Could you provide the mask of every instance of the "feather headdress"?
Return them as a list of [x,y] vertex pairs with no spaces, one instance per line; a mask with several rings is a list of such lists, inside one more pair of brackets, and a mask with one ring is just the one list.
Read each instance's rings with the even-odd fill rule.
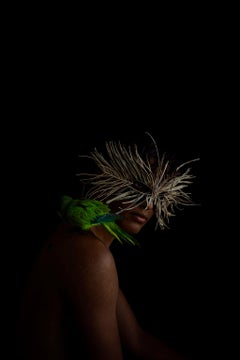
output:
[[186,165],[199,159],[190,160],[173,169],[166,158],[165,154],[160,157],[156,142],[150,134],[146,133],[151,138],[154,150],[150,155],[144,156],[140,153],[136,144],[127,147],[119,142],[110,141],[105,143],[106,147],[106,157],[95,148],[87,157],[93,160],[97,166],[99,171],[95,173],[81,173],[77,174],[82,182],[91,185],[85,196],[90,199],[95,199],[109,204],[116,201],[120,201],[123,206],[117,213],[118,214],[125,210],[129,210],[145,203],[147,208],[150,204],[154,204],[157,221],[156,229],[159,225],[162,229],[166,227],[170,217],[175,214],[175,209],[181,205],[186,205],[193,204],[190,194],[186,189],[192,182],[194,175],[190,174],[190,168],[183,170]]

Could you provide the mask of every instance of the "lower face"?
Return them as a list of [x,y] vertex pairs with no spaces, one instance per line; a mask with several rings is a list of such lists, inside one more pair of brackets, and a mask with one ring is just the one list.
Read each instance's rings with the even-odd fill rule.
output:
[[152,209],[144,209],[144,208],[139,206],[139,207],[132,208],[134,209],[124,211],[120,213],[120,218],[121,219],[117,220],[117,223],[122,229],[130,234],[135,234],[139,233],[142,228],[143,228],[153,215],[155,211],[151,208]]

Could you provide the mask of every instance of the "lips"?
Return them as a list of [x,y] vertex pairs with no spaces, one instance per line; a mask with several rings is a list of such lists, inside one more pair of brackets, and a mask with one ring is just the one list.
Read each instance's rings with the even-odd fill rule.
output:
[[140,214],[135,212],[131,212],[131,216],[134,220],[135,221],[142,224],[146,223],[148,220],[148,218],[142,214]]

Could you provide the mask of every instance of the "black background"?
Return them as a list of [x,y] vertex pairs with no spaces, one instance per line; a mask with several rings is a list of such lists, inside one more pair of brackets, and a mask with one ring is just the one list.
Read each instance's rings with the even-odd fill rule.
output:
[[113,36],[108,32],[76,32],[72,27],[66,31],[54,27],[46,34],[41,27],[32,33],[29,27],[19,33],[14,31],[8,55],[8,79],[5,92],[8,96],[3,139],[7,141],[7,198],[6,243],[10,244],[11,265],[14,269],[14,302],[10,312],[14,318],[22,283],[29,268],[33,255],[54,221],[55,211],[54,207],[57,196],[68,189],[75,172],[77,154],[85,154],[95,146],[101,145],[105,140],[119,139],[123,141],[138,138],[146,131],[151,133],[162,150],[172,155],[180,162],[200,157],[200,161],[192,165],[196,178],[193,188],[193,198],[200,206],[186,208],[173,219],[169,230],[154,232],[151,224],[139,235],[142,245],[140,249],[114,243],[112,248],[119,271],[120,283],[140,322],[145,328],[159,335],[172,345],[198,359],[212,359],[212,352],[216,350],[218,326],[222,320],[217,317],[219,283],[221,274],[216,257],[216,240],[213,236],[214,222],[212,218],[213,196],[212,165],[217,154],[213,132],[219,114],[225,110],[220,97],[222,78],[219,74],[219,66],[214,33],[203,34],[201,28],[193,28],[193,21],[190,28],[183,26],[173,31],[170,26],[161,32],[153,28],[147,33],[134,30],[127,34],[120,31]]

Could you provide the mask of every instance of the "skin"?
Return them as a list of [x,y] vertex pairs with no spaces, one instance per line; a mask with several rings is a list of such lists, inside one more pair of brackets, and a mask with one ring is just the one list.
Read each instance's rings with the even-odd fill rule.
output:
[[[58,228],[50,237],[38,256],[34,265],[23,293],[19,320],[17,325],[18,339],[18,358],[23,360],[63,360],[67,359],[118,360],[124,359],[125,349],[137,359],[156,360],[179,360],[183,358],[163,344],[160,340],[145,332],[139,325],[127,301],[119,287],[117,272],[113,256],[109,248],[114,239],[105,229],[102,225],[92,227],[88,232],[82,232],[68,224],[61,224]],[[137,234],[155,213],[151,205],[149,208],[139,207],[122,213],[123,217],[119,223],[122,228],[132,234]]]

